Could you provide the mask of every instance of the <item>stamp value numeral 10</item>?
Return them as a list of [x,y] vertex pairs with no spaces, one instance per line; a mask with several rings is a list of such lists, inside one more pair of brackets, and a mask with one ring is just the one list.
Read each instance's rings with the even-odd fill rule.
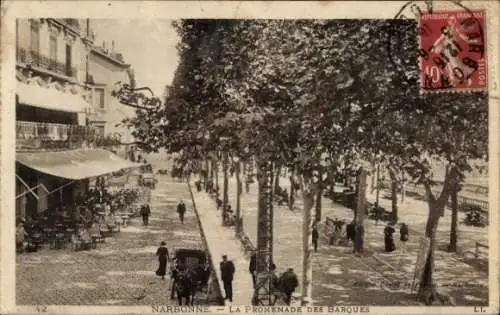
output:
[[438,66],[426,66],[424,70],[426,80],[430,79],[433,82],[431,83],[436,83],[441,82],[441,72]]

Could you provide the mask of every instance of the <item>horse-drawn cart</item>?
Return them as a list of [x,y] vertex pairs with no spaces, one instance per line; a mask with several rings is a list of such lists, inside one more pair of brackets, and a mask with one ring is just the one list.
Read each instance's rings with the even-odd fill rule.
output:
[[157,182],[157,180],[154,174],[152,173],[145,173],[140,176],[140,185],[154,190]]
[[176,294],[180,304],[182,304],[182,299],[186,298],[186,304],[193,304],[196,293],[204,293],[208,296],[209,295],[208,284],[210,277],[211,271],[207,256],[205,251],[196,249],[177,249],[174,253],[171,266],[171,299],[174,299]]

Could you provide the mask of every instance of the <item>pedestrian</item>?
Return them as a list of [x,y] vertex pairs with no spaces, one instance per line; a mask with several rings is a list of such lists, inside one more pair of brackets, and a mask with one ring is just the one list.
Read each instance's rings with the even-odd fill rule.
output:
[[149,222],[149,218],[151,211],[149,205],[145,204],[144,203],[141,207],[140,213],[142,217],[144,226],[148,226]]
[[346,225],[346,233],[347,241],[351,241],[354,242],[355,238],[355,224],[354,219],[352,222]]
[[227,259],[227,255],[223,255],[222,257],[222,261],[220,264],[220,268],[221,276],[223,283],[225,294],[225,299],[228,299],[231,303],[232,301],[233,296],[232,287],[232,283],[234,275],[235,269],[233,262]]
[[18,252],[24,252],[26,245],[25,238],[26,240],[27,233],[24,226],[25,222],[25,220],[24,219],[20,219],[17,225],[16,230],[16,248]]
[[395,250],[395,246],[393,236],[394,231],[395,233],[395,229],[393,227],[393,223],[391,222],[387,224],[387,225],[384,229],[384,236],[385,252],[391,252]]
[[404,254],[406,247],[406,243],[409,239],[409,230],[407,224],[403,223],[401,223],[400,230],[400,240],[401,254]]
[[298,286],[298,280],[297,276],[294,272],[293,268],[290,268],[281,276],[280,281],[281,289],[282,289],[285,296],[285,303],[289,306],[291,302],[291,298],[293,293]]
[[163,281],[165,279],[167,264],[169,258],[169,254],[168,249],[166,246],[166,242],[162,241],[159,248],[157,250],[156,255],[158,256],[159,262],[159,266],[156,272],[157,277],[158,276],[162,276],[161,277]]
[[270,267],[271,277],[271,290],[273,297],[274,295],[274,300],[272,305],[274,305],[281,294],[282,289],[279,277],[277,275],[277,268],[276,266],[273,262]]
[[216,202],[217,206],[217,210],[219,210],[223,205],[223,201],[219,198],[217,196]]
[[249,269],[250,274],[251,272],[253,287],[255,290],[256,284],[256,277],[257,261],[257,257],[256,253],[252,253],[250,260]]
[[378,226],[378,223],[381,218],[381,210],[377,202],[375,202],[374,207],[375,221],[375,225]]
[[318,244],[319,234],[316,226],[313,226],[312,233],[312,242],[314,247],[314,251],[317,252]]
[[186,207],[183,201],[184,200],[180,200],[180,201],[177,207],[177,213],[178,211],[179,218],[182,224],[184,224],[184,216],[186,211]]

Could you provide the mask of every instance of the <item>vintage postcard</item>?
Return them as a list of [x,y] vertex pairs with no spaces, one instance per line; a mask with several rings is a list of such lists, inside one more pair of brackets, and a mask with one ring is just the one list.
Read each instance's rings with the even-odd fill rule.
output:
[[0,314],[151,314],[160,313],[277,314],[283,313],[326,314],[499,314],[499,74],[500,4],[496,1],[427,1],[2,1],[1,6],[1,145]]

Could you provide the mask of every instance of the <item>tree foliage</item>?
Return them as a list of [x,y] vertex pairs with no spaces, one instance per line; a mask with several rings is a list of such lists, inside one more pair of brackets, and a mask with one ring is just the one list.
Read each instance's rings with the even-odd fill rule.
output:
[[[181,152],[185,159],[203,159],[212,151],[225,150],[244,158],[252,156],[293,168],[306,179],[311,179],[314,171],[343,164],[354,166],[359,162],[377,159],[405,172],[413,180],[426,186],[433,213],[436,200],[440,202],[437,208],[444,207],[450,192],[463,182],[464,173],[471,169],[470,159],[487,158],[487,93],[421,94],[419,84],[417,24],[408,20],[184,20],[173,23],[181,39],[178,48],[180,60],[172,85],[174,93],[167,98],[163,106],[137,112],[137,116],[126,122],[145,150],[152,152],[164,147],[169,152]],[[449,167],[441,196],[434,196],[429,188],[432,183],[431,159],[445,160]],[[431,222],[431,231],[437,224],[437,219]]]

